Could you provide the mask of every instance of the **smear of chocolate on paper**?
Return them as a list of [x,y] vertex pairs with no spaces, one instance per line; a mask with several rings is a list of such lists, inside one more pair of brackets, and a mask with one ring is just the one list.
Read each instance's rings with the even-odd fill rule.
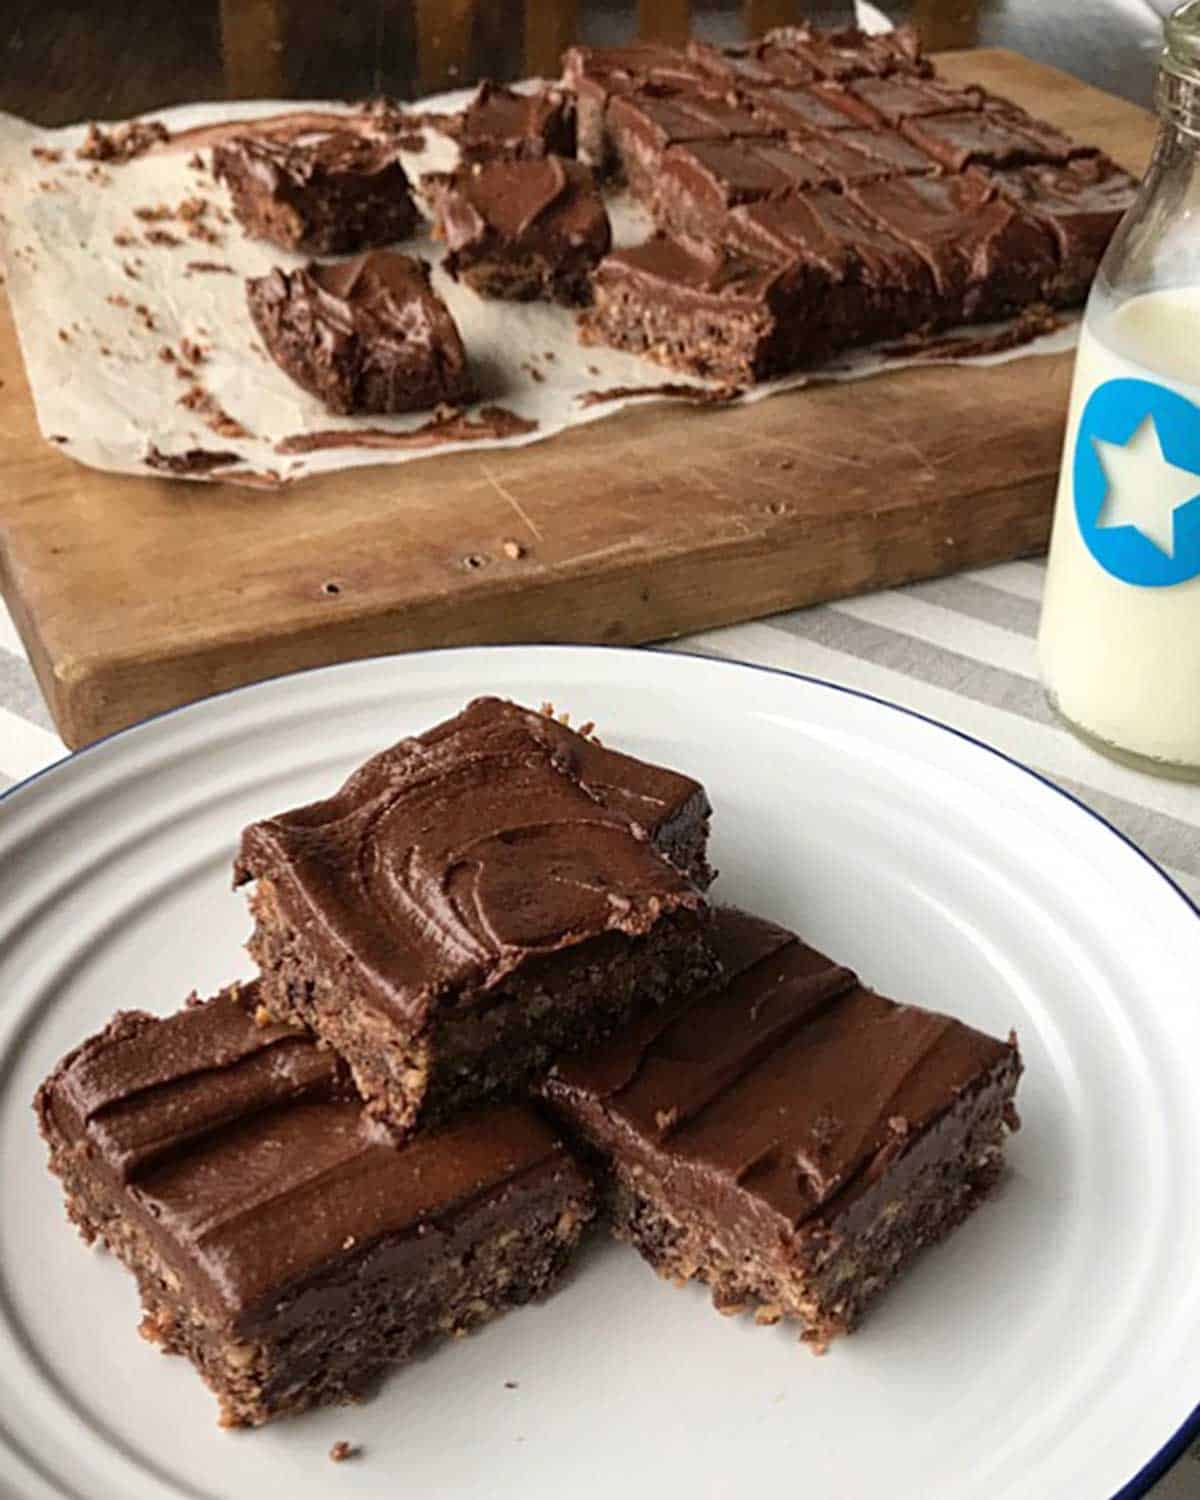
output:
[[618,386],[580,393],[575,399],[580,406],[589,407],[615,401],[641,397],[683,399],[699,405],[724,405],[739,399],[744,393],[742,388],[730,385],[702,387],[669,381],[647,386]]
[[396,432],[376,427],[325,430],[291,435],[275,445],[275,451],[284,454],[306,453],[334,448],[409,449],[440,443],[492,440],[521,435],[536,430],[539,424],[498,406],[485,406],[473,417],[460,411],[435,415],[429,422],[407,432]]
[[165,453],[152,443],[144,456],[146,466],[157,471],[177,475],[208,475],[212,472],[240,462],[240,456],[233,452],[195,448],[176,453]]

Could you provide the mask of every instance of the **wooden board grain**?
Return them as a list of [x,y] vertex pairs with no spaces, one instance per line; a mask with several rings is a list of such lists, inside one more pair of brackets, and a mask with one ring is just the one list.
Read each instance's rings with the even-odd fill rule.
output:
[[[76,747],[150,714],[248,681],[367,654],[474,642],[577,641],[623,644],[650,640],[1036,551],[1046,540],[1071,363],[1070,356],[1029,358],[990,368],[913,367],[863,384],[814,386],[741,409],[691,410],[658,403],[520,450],[456,454],[408,465],[325,476],[276,493],[103,474],[77,466],[39,438],[8,309],[0,327],[0,581],[64,740]],[[1143,111],[1009,52],[946,53],[938,62],[948,78],[984,83],[1141,171],[1153,140],[1153,121]]]

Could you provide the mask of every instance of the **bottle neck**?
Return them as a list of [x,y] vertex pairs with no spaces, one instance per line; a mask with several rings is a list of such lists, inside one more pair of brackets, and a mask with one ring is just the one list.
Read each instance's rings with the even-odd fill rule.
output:
[[1164,126],[1182,133],[1192,144],[1200,143],[1200,77],[1174,69],[1169,59],[1164,58],[1156,83],[1156,107]]

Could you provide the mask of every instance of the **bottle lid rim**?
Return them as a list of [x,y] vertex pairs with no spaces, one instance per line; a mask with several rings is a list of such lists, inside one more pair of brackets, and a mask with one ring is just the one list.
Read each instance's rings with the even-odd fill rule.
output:
[[1185,0],[1169,14],[1164,23],[1164,50],[1162,56],[1162,68],[1178,76],[1200,81],[1200,0]]

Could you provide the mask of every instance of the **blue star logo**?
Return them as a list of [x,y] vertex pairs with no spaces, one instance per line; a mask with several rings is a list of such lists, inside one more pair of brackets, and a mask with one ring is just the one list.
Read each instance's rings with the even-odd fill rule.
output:
[[1094,558],[1108,573],[1125,582],[1142,587],[1169,587],[1200,575],[1200,410],[1186,397],[1149,381],[1121,377],[1096,387],[1085,406],[1076,435],[1073,462],[1075,513],[1083,541]]

